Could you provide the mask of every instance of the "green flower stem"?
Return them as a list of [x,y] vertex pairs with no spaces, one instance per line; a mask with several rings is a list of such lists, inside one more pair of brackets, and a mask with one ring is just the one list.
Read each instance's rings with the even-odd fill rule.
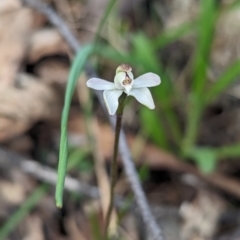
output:
[[115,135],[114,143],[113,156],[111,166],[110,185],[110,200],[106,217],[104,232],[104,240],[107,239],[107,234],[110,221],[111,214],[113,209],[114,197],[114,190],[117,180],[117,158],[118,154],[119,138],[121,130],[122,123],[122,119],[124,107],[124,101],[127,95],[124,93],[120,96],[119,101],[119,106],[116,115]]

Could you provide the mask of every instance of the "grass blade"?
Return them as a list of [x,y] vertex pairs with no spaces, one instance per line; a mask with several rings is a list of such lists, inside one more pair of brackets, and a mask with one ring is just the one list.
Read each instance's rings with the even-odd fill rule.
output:
[[44,184],[35,190],[33,192],[30,196],[16,212],[10,216],[7,222],[1,227],[0,232],[0,239],[5,239],[12,231],[26,216],[40,201],[45,194],[46,194],[48,187],[48,186]]
[[215,22],[217,18],[217,14],[218,12],[216,6],[216,2],[215,0],[211,0],[205,1],[206,0],[201,0],[201,11],[199,19],[198,28],[199,26],[198,33],[198,41],[197,46],[195,54],[194,65],[194,73],[193,90],[199,97],[203,91],[205,86],[206,80],[206,72],[209,60],[210,50],[212,43],[213,36],[215,24]]
[[70,106],[72,98],[76,85],[78,78],[84,67],[87,60],[92,53],[93,49],[93,45],[86,45],[78,52],[70,70],[70,72],[66,90],[65,97],[64,105],[62,114],[61,127],[60,151],[59,155],[58,174],[56,190],[55,196],[56,202],[57,207],[62,207],[62,200],[64,188],[64,184],[65,180],[67,166],[68,150],[67,127]]
[[100,34],[107,19],[117,0],[109,0],[104,13],[102,17],[96,33],[95,36],[94,42],[96,43],[95,46],[96,48],[96,45],[99,39]]
[[185,36],[192,31],[193,31],[196,26],[196,21],[191,21],[193,22],[187,22],[175,28],[170,30],[164,31],[160,34],[152,41],[152,45],[154,49],[158,49],[162,48],[167,45],[179,39],[184,36]]
[[225,146],[218,148],[215,149],[217,157],[220,159],[229,158],[239,158],[240,156],[240,143],[237,143],[229,146]]
[[236,81],[238,76],[240,76],[240,59],[236,61],[222,74],[222,75],[214,84],[209,90],[207,93],[206,100],[206,105],[214,100],[223,92],[235,81]]
[[169,149],[168,139],[167,138],[165,129],[158,117],[157,113],[154,111],[152,111],[144,107],[142,107],[140,112],[140,116],[141,122],[144,128],[144,130],[155,143],[159,146],[164,149]]
[[199,17],[199,21],[197,26],[199,27],[198,32],[198,42],[196,46],[196,49],[193,64],[193,79],[191,97],[191,104],[189,104],[189,108],[187,114],[187,119],[186,132],[184,137],[182,141],[182,145],[181,150],[183,155],[187,155],[195,143],[196,139],[197,139],[199,123],[202,115],[203,108],[203,98],[202,98],[207,80],[206,75],[209,59],[210,51],[213,39],[213,35],[215,24],[218,14],[217,8],[215,0],[211,0],[205,1],[206,0],[201,0],[201,12]]

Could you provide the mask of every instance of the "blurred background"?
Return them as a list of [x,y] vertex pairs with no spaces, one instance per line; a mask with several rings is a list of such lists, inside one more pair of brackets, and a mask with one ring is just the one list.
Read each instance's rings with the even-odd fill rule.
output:
[[[93,66],[99,77],[112,81],[117,67],[122,63],[132,65],[134,77],[152,71],[161,77],[162,84],[151,89],[156,107],[154,111],[149,110],[130,96],[124,114],[123,123],[130,149],[145,192],[154,215],[162,228],[167,240],[240,240],[240,75],[240,0],[136,0],[132,1],[82,0],[40,0],[53,8],[67,24],[81,44],[97,43],[93,54],[88,60]],[[58,159],[61,114],[69,71],[74,55],[71,48],[59,32],[45,16],[23,4],[20,0],[0,0],[0,239],[42,240],[46,239],[93,240],[100,239],[108,194],[108,180],[114,136],[107,117],[98,100],[84,85],[88,78],[85,73],[80,76],[71,105],[69,120],[69,161],[63,210],[56,209],[54,197]],[[113,239],[139,240],[148,239],[142,220],[135,208],[133,195],[119,158],[119,180],[116,187],[117,204],[111,230],[119,237]]]

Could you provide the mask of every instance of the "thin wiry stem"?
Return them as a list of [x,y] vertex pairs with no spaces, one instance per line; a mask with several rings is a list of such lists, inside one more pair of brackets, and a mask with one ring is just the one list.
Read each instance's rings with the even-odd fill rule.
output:
[[[154,218],[152,214],[145,195],[142,188],[133,162],[131,156],[126,140],[125,136],[123,132],[121,132],[119,142],[119,150],[127,177],[135,197],[135,200],[139,208],[139,211],[147,228],[152,240],[164,240],[162,233],[162,231]],[[73,49],[75,53],[80,50],[81,46],[77,39],[72,32],[68,27],[64,20],[51,8],[45,4],[39,1],[35,0],[20,0],[25,4],[38,11],[45,15],[52,24],[57,28],[71,48]],[[97,75],[92,66],[88,63],[85,68],[86,74],[90,77],[96,77]],[[103,98],[101,93],[97,91],[95,93],[99,100],[103,108],[106,110]],[[110,121],[112,126],[115,127],[115,123],[112,118],[112,117],[108,115]]]
[[111,166],[110,186],[110,199],[107,213],[105,222],[104,235],[104,239],[107,239],[107,233],[110,221],[111,215],[113,209],[114,199],[114,190],[117,180],[117,160],[119,144],[119,140],[122,124],[122,120],[124,105],[124,101],[126,97],[126,95],[124,92],[123,94],[119,99],[119,105],[116,116],[115,136],[114,143],[113,156]]
[[117,180],[117,161],[118,145],[121,127],[122,117],[121,115],[117,115],[117,119],[115,131],[114,151],[113,160],[112,158],[111,167],[110,186],[110,199],[106,217],[104,231],[104,239],[107,239],[107,233],[109,225],[112,212],[113,208],[114,196],[114,190]]

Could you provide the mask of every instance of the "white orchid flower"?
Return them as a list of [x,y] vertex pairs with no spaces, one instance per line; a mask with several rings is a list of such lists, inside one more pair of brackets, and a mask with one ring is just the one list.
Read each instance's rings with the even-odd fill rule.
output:
[[153,73],[147,73],[140,76],[134,80],[134,77],[132,73],[132,68],[126,64],[122,64],[117,68],[116,73],[114,80],[114,83],[98,78],[92,78],[87,81],[87,87],[97,90],[104,90],[103,94],[105,103],[107,107],[108,111],[110,115],[114,115],[118,108],[119,103],[118,100],[124,91],[128,96],[134,96],[140,103],[144,105],[150,109],[154,109],[155,105],[150,91],[149,91],[148,87],[153,87],[159,85],[161,81],[159,76]]

